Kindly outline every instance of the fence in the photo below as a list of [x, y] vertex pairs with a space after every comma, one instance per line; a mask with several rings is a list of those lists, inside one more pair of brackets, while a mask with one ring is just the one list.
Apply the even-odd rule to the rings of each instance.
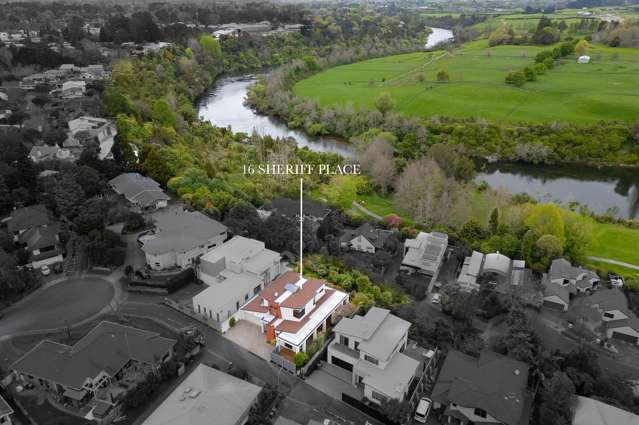
[[295, 375], [297, 370], [295, 364], [289, 360], [279, 354], [279, 349], [277, 346], [271, 353], [271, 361], [285, 370], [290, 373]]
[[168, 298], [164, 298], [164, 303], [168, 306], [210, 327], [220, 332], [223, 330], [220, 323], [207, 317], [198, 314], [191, 308], [189, 306], [183, 305], [175, 301]]
[[355, 398], [345, 393], [342, 393], [342, 401], [350, 405], [371, 417], [387, 425], [400, 425], [399, 423], [391, 421], [388, 417], [375, 408], [362, 401]]

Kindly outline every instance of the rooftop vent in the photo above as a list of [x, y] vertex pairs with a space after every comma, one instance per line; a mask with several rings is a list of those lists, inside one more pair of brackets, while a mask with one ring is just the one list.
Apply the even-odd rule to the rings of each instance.
[[290, 292], [292, 293], [296, 293], [299, 289], [299, 288], [297, 285], [288, 283], [285, 285], [285, 289]]

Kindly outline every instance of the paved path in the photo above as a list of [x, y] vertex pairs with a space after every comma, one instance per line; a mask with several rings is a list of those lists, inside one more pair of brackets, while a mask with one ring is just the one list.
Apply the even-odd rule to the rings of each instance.
[[612, 259], [604, 258], [602, 257], [590, 256], [585, 257], [591, 260], [598, 261], [606, 263], [611, 264], [622, 266], [628, 268], [639, 271], [639, 266], [632, 264]]
[[354, 207], [362, 212], [367, 215], [379, 221], [381, 221], [385, 218], [371, 211], [355, 201], [351, 201], [353, 206]]

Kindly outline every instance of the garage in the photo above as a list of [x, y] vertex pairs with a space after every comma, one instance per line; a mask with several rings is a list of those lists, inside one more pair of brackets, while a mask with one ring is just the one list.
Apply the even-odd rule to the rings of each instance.
[[613, 331], [612, 334], [612, 338], [627, 342], [634, 344], [637, 344], [639, 340], [639, 337], [633, 335], [629, 335], [624, 333], [616, 332], [618, 331]]
[[353, 368], [353, 365], [333, 355], [331, 359], [331, 363], [337, 366], [350, 372], [352, 372]]

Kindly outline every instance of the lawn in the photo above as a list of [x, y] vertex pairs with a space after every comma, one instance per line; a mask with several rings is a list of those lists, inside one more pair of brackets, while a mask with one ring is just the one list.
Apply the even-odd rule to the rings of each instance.
[[588, 255], [612, 259], [625, 262], [639, 266], [639, 229], [633, 229], [613, 224], [606, 224], [596, 223], [594, 229], [593, 242], [587, 251]]
[[[488, 47], [486, 40], [468, 43], [451, 53], [443, 51], [413, 53], [380, 58], [332, 68], [297, 83], [293, 91], [298, 95], [319, 99], [322, 105], [330, 105], [352, 103], [355, 107], [374, 108], [375, 99], [382, 93], [388, 92], [396, 102], [396, 111], [415, 116], [432, 116], [482, 117], [494, 121], [518, 122], [522, 121], [541, 122], [563, 121], [584, 123], [605, 120], [634, 121], [639, 114], [639, 93], [635, 90], [639, 83], [639, 49], [612, 48], [594, 44], [587, 53], [593, 58], [591, 64], [577, 64], [574, 57], [566, 58], [562, 64], [547, 72], [536, 80], [518, 88], [505, 84], [504, 78], [511, 71], [520, 69], [532, 63], [536, 53], [547, 48], [536, 46], [504, 46]], [[435, 76], [439, 70], [446, 70], [450, 76], [450, 83], [437, 83]], [[426, 79], [421, 83], [417, 79], [419, 73]]]

